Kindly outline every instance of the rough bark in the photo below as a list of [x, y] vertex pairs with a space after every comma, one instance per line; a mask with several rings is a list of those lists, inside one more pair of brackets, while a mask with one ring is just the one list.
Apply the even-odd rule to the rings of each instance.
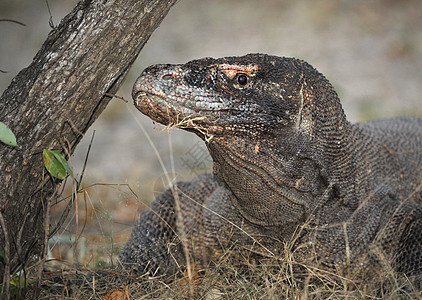
[[[0, 226], [0, 251], [8, 247], [10, 251], [8, 262], [12, 273], [26, 266], [31, 259], [42, 254], [44, 232], [43, 227], [44, 211], [47, 199], [53, 194], [55, 183], [50, 179], [43, 179], [42, 149], [56, 149], [65, 154], [63, 147], [69, 146], [71, 153], [89, 127], [104, 109], [111, 98], [105, 95], [116, 92], [143, 46], [176, 0], [86, 0], [80, 2], [50, 34], [30, 66], [20, 72], [0, 98], [0, 121], [4, 122], [16, 134], [18, 147], [11, 147], [0, 143], [0, 216], [4, 217], [5, 226]], [[4, 272], [5, 259], [0, 257], [0, 274]], [[5, 245], [5, 233], [7, 233], [9, 245]]]

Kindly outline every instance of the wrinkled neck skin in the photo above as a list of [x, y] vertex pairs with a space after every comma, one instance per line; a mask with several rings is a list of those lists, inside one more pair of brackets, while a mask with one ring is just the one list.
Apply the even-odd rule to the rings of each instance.
[[262, 226], [274, 226], [293, 227], [306, 221], [311, 213], [316, 209], [319, 202], [331, 187], [324, 167], [321, 163], [321, 158], [315, 155], [315, 148], [312, 141], [304, 134], [296, 128], [281, 128], [268, 133], [262, 133], [257, 136], [234, 136], [215, 137], [206, 144], [214, 161], [214, 173], [226, 184], [233, 194], [232, 201], [241, 214], [251, 223]]

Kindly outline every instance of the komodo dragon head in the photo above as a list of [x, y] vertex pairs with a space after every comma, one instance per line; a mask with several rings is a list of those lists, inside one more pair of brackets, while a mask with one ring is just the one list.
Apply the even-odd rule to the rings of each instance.
[[278, 57], [260, 54], [251, 54], [241, 57], [229, 57], [217, 59], [207, 58], [192, 61], [182, 65], [157, 65], [147, 68], [136, 81], [133, 90], [133, 97], [136, 107], [142, 112], [157, 122], [194, 132], [205, 141], [214, 162], [214, 172], [229, 188], [233, 193], [232, 201], [243, 216], [252, 223], [267, 226], [291, 225], [303, 222], [319, 204], [317, 200], [343, 193], [335, 188], [340, 179], [354, 174], [345, 174], [349, 126], [336, 93], [324, 76], [307, 63], [298, 59]]

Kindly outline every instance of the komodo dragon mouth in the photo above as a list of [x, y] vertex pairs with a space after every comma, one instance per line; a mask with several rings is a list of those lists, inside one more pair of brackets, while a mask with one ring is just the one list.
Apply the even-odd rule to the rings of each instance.
[[[216, 134], [220, 134], [224, 131], [224, 127], [215, 125], [213, 126], [209, 126], [210, 121], [204, 121], [212, 114], [214, 119], [220, 118], [220, 112], [206, 107], [199, 109], [197, 106], [190, 108], [187, 102], [179, 104], [172, 103], [166, 100], [166, 97], [164, 97], [146, 92], [138, 91], [133, 98], [135, 105], [139, 111], [148, 116], [155, 121], [167, 126], [196, 131], [204, 135], [206, 140]], [[203, 114], [207, 111], [207, 115]]]
[[[198, 112], [198, 110], [194, 108], [192, 109], [182, 103], [181, 105], [174, 105], [167, 101], [165, 97], [161, 97], [147, 92], [138, 92], [134, 98], [134, 103], [138, 110], [152, 119], [171, 128], [179, 128], [195, 132], [206, 140], [209, 140], [217, 134], [222, 134], [224, 131], [224, 127], [216, 125], [209, 126], [210, 121], [204, 120], [209, 117]], [[208, 114], [213, 114], [215, 118], [219, 119], [219, 113], [214, 110], [206, 109], [201, 109], [202, 113], [208, 110]]]

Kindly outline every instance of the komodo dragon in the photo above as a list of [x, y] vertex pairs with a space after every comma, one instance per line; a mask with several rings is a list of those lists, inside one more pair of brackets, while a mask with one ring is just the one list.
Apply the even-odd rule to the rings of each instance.
[[[237, 244], [240, 251], [250, 248], [264, 256], [280, 255], [288, 244], [296, 260], [320, 266], [357, 278], [378, 274], [381, 268], [406, 275], [420, 289], [422, 281], [422, 118], [400, 118], [352, 124], [347, 121], [338, 97], [329, 81], [308, 63], [297, 59], [258, 54], [250, 54], [242, 57], [206, 58], [192, 61], [182, 65], [156, 65], [145, 69], [134, 85], [133, 98], [136, 106], [140, 111], [159, 123], [175, 126], [194, 133], [204, 140], [213, 160], [213, 174], [200, 175], [189, 182], [178, 183], [158, 197], [141, 216], [120, 256], [121, 264], [137, 272], [159, 269], [163, 272], [172, 272], [176, 268], [175, 257], [192, 260], [202, 265], [217, 261], [225, 250]], [[172, 247], [179, 256], [168, 253], [175, 240], [183, 241]]]

